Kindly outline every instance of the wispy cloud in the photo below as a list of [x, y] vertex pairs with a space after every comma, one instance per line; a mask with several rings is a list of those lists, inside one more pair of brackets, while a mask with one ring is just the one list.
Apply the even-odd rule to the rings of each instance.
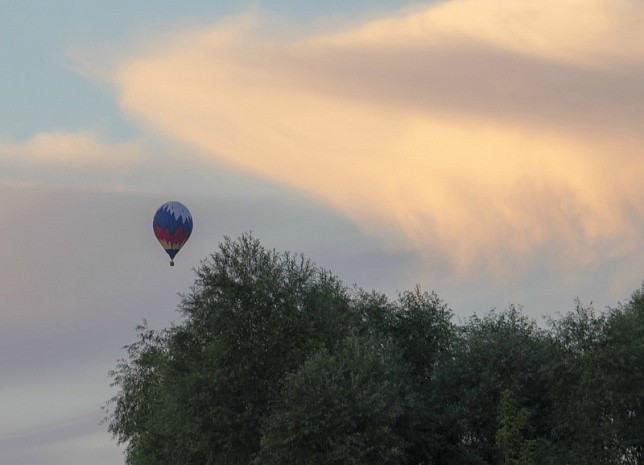
[[4, 140], [0, 140], [0, 161], [4, 162], [30, 164], [39, 164], [84, 169], [103, 169], [122, 171], [139, 164], [148, 158], [148, 149], [143, 143], [130, 141], [118, 143], [103, 142], [95, 133], [83, 131], [77, 132], [64, 132], [48, 132], [38, 133], [29, 140], [20, 142]]
[[389, 17], [367, 23], [344, 33], [322, 38], [322, 43], [344, 46], [364, 45], [368, 47], [405, 48], [411, 44], [422, 45], [425, 49], [444, 50], [451, 45], [466, 46], [473, 44], [511, 52], [529, 57], [601, 68], [605, 68], [620, 63], [640, 63], [644, 39], [637, 31], [644, 17], [644, 10], [639, 2], [632, 0], [547, 0], [535, 3], [528, 0], [450, 0], [427, 7], [417, 7], [405, 11], [395, 17]]
[[632, 252], [642, 234], [644, 188], [638, 178], [644, 167], [642, 152], [644, 37], [639, 33], [644, 5], [633, 0], [552, 1], [496, 0], [452, 0], [364, 23], [347, 25], [343, 30], [305, 36], [280, 32], [271, 38], [270, 27], [256, 13], [215, 25], [210, 30], [184, 33], [121, 61], [112, 76], [120, 91], [122, 108], [152, 130], [198, 147], [215, 158], [320, 197], [371, 233], [394, 245], [404, 244], [430, 256], [441, 256], [462, 272], [481, 270], [502, 276], [529, 267], [547, 253], [556, 267], [569, 263], [580, 266]]

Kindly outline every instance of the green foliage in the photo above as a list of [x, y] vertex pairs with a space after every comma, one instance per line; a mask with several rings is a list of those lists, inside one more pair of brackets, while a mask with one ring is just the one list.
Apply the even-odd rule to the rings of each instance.
[[325, 465], [330, 464], [382, 465], [402, 463], [403, 455], [403, 441], [396, 432], [396, 422], [403, 415], [405, 399], [405, 367], [398, 351], [391, 341], [368, 337], [352, 336], [345, 340], [335, 356], [324, 350], [315, 354], [301, 366], [299, 370], [287, 376], [283, 394], [267, 419], [261, 450], [254, 463], [261, 464]]
[[549, 433], [552, 407], [549, 392], [549, 378], [547, 368], [550, 358], [550, 345], [548, 335], [532, 321], [522, 315], [520, 307], [511, 306], [506, 310], [499, 312], [493, 310], [481, 318], [475, 315], [464, 322], [459, 329], [458, 337], [454, 341], [451, 357], [445, 361], [442, 367], [440, 380], [441, 404], [451, 406], [458, 429], [456, 435], [461, 438], [460, 451], [462, 463], [479, 463], [494, 464], [503, 462], [495, 441], [497, 429], [497, 411], [502, 390], [511, 390], [522, 405], [528, 405], [535, 412], [528, 432], [536, 437], [547, 437]]
[[217, 251], [197, 269], [195, 283], [180, 305], [181, 323], [160, 331], [150, 330], [145, 323], [138, 328], [137, 338], [111, 374], [117, 394], [107, 405], [107, 428], [125, 448], [128, 465], [398, 464], [541, 465], [644, 464], [644, 293], [638, 290], [629, 302], [601, 314], [579, 304], [573, 312], [550, 321], [549, 329], [541, 329], [516, 306], [470, 318], [458, 325], [452, 324], [452, 313], [436, 295], [416, 288], [391, 299], [383, 294], [347, 288], [337, 278], [301, 256], [267, 250], [249, 234], [234, 240], [226, 239]]
[[637, 464], [644, 463], [644, 307], [641, 291], [637, 291], [629, 303], [599, 314], [591, 307], [583, 307], [578, 301], [576, 310], [551, 323], [554, 339], [555, 356], [551, 364], [553, 397], [556, 401], [554, 438], [559, 450], [559, 455], [572, 464]]
[[640, 289], [633, 296], [629, 303], [612, 311], [606, 327], [604, 355], [600, 369], [606, 373], [607, 410], [613, 425], [613, 439], [612, 444], [615, 450], [615, 456], [619, 456], [624, 464], [644, 464], [644, 295]]
[[609, 395], [608, 374], [600, 368], [605, 357], [605, 334], [608, 321], [607, 314], [598, 314], [590, 307], [583, 307], [578, 301], [576, 309], [558, 320], [552, 322], [554, 356], [550, 366], [552, 377], [551, 391], [556, 403], [553, 433], [553, 441], [559, 449], [559, 455], [565, 457], [566, 462], [573, 464], [606, 464], [619, 463], [611, 445], [613, 434], [613, 424], [608, 411], [606, 402]]
[[496, 433], [496, 444], [503, 455], [504, 461], [503, 463], [507, 465], [534, 465], [534, 461], [533, 457], [536, 444], [536, 440], [526, 439], [524, 435], [531, 414], [529, 410], [525, 408], [518, 409], [517, 400], [513, 392], [509, 390], [505, 390], [501, 392], [498, 410], [498, 421], [499, 427]]

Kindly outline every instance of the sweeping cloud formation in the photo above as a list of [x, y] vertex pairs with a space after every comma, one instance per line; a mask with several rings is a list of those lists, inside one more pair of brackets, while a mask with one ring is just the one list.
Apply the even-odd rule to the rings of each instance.
[[484, 272], [503, 277], [517, 268], [527, 270], [547, 254], [563, 269], [623, 256], [634, 251], [641, 236], [644, 192], [639, 174], [644, 168], [640, 129], [644, 121], [644, 36], [639, 32], [644, 18], [644, 4], [634, 0], [551, 0], [536, 3], [529, 0], [456, 0], [404, 10], [394, 16], [346, 26], [340, 30], [303, 34], [294, 28], [270, 35], [271, 26], [252, 14], [224, 21], [209, 29], [178, 34], [119, 61], [111, 78], [119, 88], [122, 108], [153, 131], [195, 146], [212, 158], [315, 195], [388, 244], [405, 247], [447, 261], [455, 272]]

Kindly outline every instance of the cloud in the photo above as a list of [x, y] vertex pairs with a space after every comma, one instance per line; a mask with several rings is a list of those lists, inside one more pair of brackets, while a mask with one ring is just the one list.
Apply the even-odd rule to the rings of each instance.
[[536, 3], [522, 0], [455, 0], [406, 10], [394, 16], [346, 26], [343, 30], [302, 35], [280, 32], [271, 38], [269, 25], [257, 13], [222, 22], [211, 28], [160, 39], [158, 46], [122, 59], [112, 74], [124, 110], [156, 134], [171, 137], [199, 148], [211, 158], [315, 195], [388, 244], [415, 250], [427, 257], [446, 260], [457, 273], [482, 272], [504, 277], [535, 266], [545, 256], [560, 270], [631, 254], [641, 239], [644, 190], [638, 177], [644, 167], [641, 155], [644, 87], [644, 40], [639, 32], [644, 6], [635, 0], [549, 1]]
[[421, 6], [405, 11], [400, 15], [369, 22], [343, 34], [337, 34], [313, 41], [326, 45], [407, 48], [411, 44], [419, 45], [426, 49], [440, 50], [453, 45], [468, 45], [473, 43], [530, 57], [601, 68], [618, 63], [640, 63], [644, 39], [638, 32], [638, 28], [644, 18], [644, 8], [636, 0], [547, 0], [537, 3], [526, 0], [450, 0], [427, 7]]
[[119, 143], [107, 143], [102, 141], [93, 133], [84, 131], [76, 132], [44, 132], [36, 134], [29, 140], [20, 142], [0, 140], [0, 162], [19, 162], [25, 164], [35, 164], [86, 169], [92, 169], [96, 168], [120, 171], [125, 170], [142, 162], [148, 157], [147, 150], [143, 143], [136, 141], [131, 141]]

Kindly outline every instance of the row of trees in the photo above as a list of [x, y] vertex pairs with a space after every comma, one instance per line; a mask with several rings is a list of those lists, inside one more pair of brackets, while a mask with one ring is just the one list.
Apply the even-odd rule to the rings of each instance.
[[644, 295], [637, 291], [628, 303], [600, 314], [578, 304], [575, 310], [540, 327], [514, 307], [453, 323], [452, 313], [437, 296], [414, 289], [391, 301], [386, 295], [345, 287], [336, 277], [302, 257], [265, 249], [255, 238], [246, 235], [234, 241], [228, 239], [197, 271], [197, 280], [180, 305], [181, 323], [159, 332], [140, 326], [137, 342], [127, 347], [128, 353], [111, 374], [119, 393], [108, 403], [107, 421], [111, 432], [126, 446], [127, 462], [132, 465], [283, 464], [523, 464], [644, 464]]

